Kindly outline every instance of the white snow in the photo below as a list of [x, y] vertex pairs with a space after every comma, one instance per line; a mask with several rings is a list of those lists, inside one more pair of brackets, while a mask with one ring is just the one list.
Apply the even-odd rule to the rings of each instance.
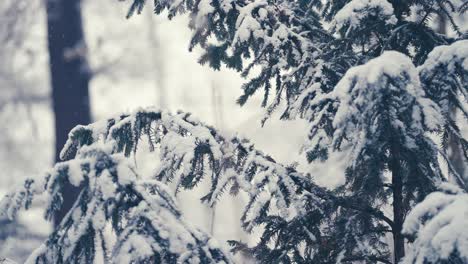
[[72, 160], [68, 162], [67, 161], [68, 169], [68, 179], [70, 183], [74, 186], [79, 187], [81, 183], [84, 179], [83, 175], [84, 173], [81, 168], [81, 164], [82, 160]]
[[394, 11], [392, 5], [386, 0], [353, 0], [348, 3], [335, 15], [333, 23], [336, 28], [339, 29], [343, 28], [345, 26], [349, 26], [348, 32], [353, 29], [361, 26], [361, 21], [370, 14], [374, 15], [378, 15], [380, 19], [384, 19], [387, 24], [396, 24], [397, 20], [394, 15]]
[[[368, 139], [373, 137], [361, 126], [368, 126], [369, 118], [376, 118], [373, 114], [378, 107], [382, 107], [382, 96], [392, 91], [400, 91], [405, 95], [400, 98], [393, 98], [389, 100], [397, 100], [399, 106], [388, 110], [392, 115], [392, 125], [407, 135], [407, 139], [411, 138], [413, 133], [422, 134], [428, 129], [434, 129], [444, 123], [443, 119], [435, 103], [425, 97], [425, 93], [421, 86], [417, 70], [408, 57], [403, 54], [393, 51], [388, 51], [363, 65], [351, 68], [340, 81], [337, 85], [331, 96], [341, 101], [332, 125], [337, 129], [336, 135], [346, 134], [349, 140], [355, 144], [355, 153], [359, 153], [365, 144], [371, 144]], [[412, 98], [416, 101], [412, 115], [413, 121], [409, 124], [404, 125], [404, 120], [399, 120], [399, 111], [403, 111], [413, 103]], [[397, 86], [388, 83], [387, 77], [396, 80]], [[410, 139], [406, 142], [408, 148], [413, 148], [414, 144]], [[371, 131], [377, 128], [370, 126]], [[373, 122], [373, 126], [377, 123]]]
[[[468, 262], [468, 231], [468, 198], [468, 194], [459, 190], [458, 193], [453, 194], [441, 192], [436, 192], [428, 195], [424, 201], [419, 204], [411, 211], [406, 220], [403, 227], [403, 233], [416, 236], [417, 238], [404, 260], [403, 263], [437, 263], [443, 260], [447, 260], [452, 253], [457, 253], [463, 261]], [[454, 187], [444, 189], [454, 190]]]
[[249, 3], [243, 7], [241, 7], [239, 11], [240, 13], [237, 19], [236, 26], [237, 30], [236, 31], [236, 35], [233, 40], [241, 43], [246, 41], [250, 38], [251, 34], [255, 34], [256, 38], [264, 38], [265, 36], [262, 30], [261, 24], [257, 20], [253, 15], [253, 10], [259, 7], [265, 6], [269, 3], [263, 0], [253, 1]]
[[468, 71], [468, 40], [459, 40], [450, 45], [446, 45], [438, 46], [431, 51], [423, 65], [419, 66], [418, 69], [421, 73], [427, 72], [431, 72], [435, 70], [438, 66], [444, 65], [450, 71], [454, 71], [456, 66], [459, 65], [466, 71]]
[[135, 179], [135, 174], [132, 170], [132, 168], [128, 165], [130, 164], [120, 163], [117, 166], [117, 172], [118, 180], [119, 184], [123, 185], [127, 185], [134, 181]]
[[465, 116], [468, 112], [467, 104], [465, 103], [468, 97], [467, 83], [468, 69], [468, 40], [459, 40], [450, 45], [439, 46], [429, 53], [428, 57], [424, 63], [417, 68], [422, 82], [426, 85], [426, 89], [432, 92], [436, 99], [443, 113], [447, 113], [451, 110], [452, 100], [448, 100], [451, 96], [455, 95], [456, 99], [461, 102], [459, 107]]
[[113, 182], [112, 177], [109, 171], [105, 170], [97, 177], [96, 182], [98, 185], [99, 190], [102, 194], [102, 198], [106, 200], [112, 198], [114, 198], [116, 194], [117, 188], [116, 184]]

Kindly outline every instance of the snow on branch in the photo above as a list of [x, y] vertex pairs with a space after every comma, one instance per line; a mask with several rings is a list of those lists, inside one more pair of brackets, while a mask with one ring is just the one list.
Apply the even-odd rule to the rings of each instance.
[[352, 142], [352, 150], [355, 155], [359, 156], [366, 148], [378, 146], [383, 139], [379, 135], [384, 136], [387, 130], [392, 131], [393, 137], [398, 137], [401, 143], [409, 150], [417, 148], [418, 142], [427, 130], [434, 131], [444, 122], [436, 104], [426, 97], [425, 93], [421, 86], [416, 68], [408, 57], [398, 52], [389, 51], [363, 65], [350, 69], [338, 84], [335, 90], [331, 96], [340, 102], [333, 123], [335, 130], [333, 143], [336, 148], [344, 147], [345, 142]]
[[[442, 140], [443, 150], [443, 155], [447, 155], [447, 151], [449, 147], [449, 141], [455, 142], [455, 144], [460, 146], [461, 158], [461, 163], [468, 163], [468, 141], [462, 130], [464, 125], [458, 121], [456, 112], [459, 112], [466, 120], [468, 117], [468, 109], [466, 103], [468, 99], [468, 48], [468, 40], [459, 40], [450, 45], [438, 46], [429, 54], [427, 60], [418, 69], [421, 81], [426, 92], [431, 99], [438, 104], [444, 117], [444, 124], [440, 132]], [[463, 178], [464, 174], [457, 177]], [[452, 174], [458, 174], [454, 170]], [[450, 163], [452, 161], [446, 160]]]
[[[209, 236], [187, 224], [178, 209], [175, 200], [165, 185], [156, 181], [145, 181], [141, 180], [128, 160], [121, 154], [112, 152], [117, 146], [99, 142], [82, 148], [74, 159], [56, 165], [52, 171], [44, 178], [44, 182], [26, 181], [24, 186], [8, 195], [1, 203], [0, 212], [4, 212], [12, 218], [21, 207], [28, 207], [36, 195], [47, 193], [47, 218], [51, 218], [60, 207], [63, 200], [63, 186], [66, 181], [82, 189], [73, 206], [60, 224], [44, 243], [28, 258], [27, 263], [92, 263], [99, 260], [112, 263], [151, 263], [155, 262], [178, 263], [230, 263], [230, 255], [217, 245]], [[138, 247], [133, 243], [138, 242]]]
[[[172, 114], [152, 109], [142, 109], [135, 112], [86, 126], [80, 126], [71, 131], [64, 152], [72, 158], [74, 153], [80, 153], [82, 148], [103, 142], [114, 142], [114, 153], [122, 152], [129, 156], [140, 147], [145, 147], [140, 138], [147, 138], [151, 150], [159, 149], [159, 160], [155, 163], [159, 165], [153, 178], [163, 183], [175, 182], [175, 194], [180, 190], [193, 188], [205, 177], [210, 177], [211, 188], [201, 200], [213, 207], [224, 192], [229, 189], [231, 194], [236, 194], [241, 191], [248, 194], [249, 199], [241, 218], [242, 227], [249, 232], [261, 225], [265, 230], [262, 234], [262, 239], [256, 247], [247, 249], [245, 245], [230, 241], [236, 250], [248, 250], [261, 259], [274, 259], [279, 248], [285, 252], [297, 252], [305, 243], [310, 250], [318, 243], [315, 237], [320, 237], [320, 224], [326, 218], [320, 217], [324, 212], [323, 206], [344, 206], [343, 199], [339, 198], [333, 199], [333, 194], [315, 185], [310, 176], [299, 173], [292, 167], [285, 167], [255, 148], [248, 140], [237, 137], [225, 137], [213, 128], [205, 125], [187, 113]], [[288, 231], [292, 228], [298, 231], [294, 239], [298, 242], [285, 245], [281, 242], [275, 246], [271, 241], [286, 241], [290, 239]], [[290, 254], [286, 254], [281, 257], [285, 261], [290, 260]], [[370, 208], [354, 207], [365, 211]], [[308, 223], [308, 227], [302, 227], [304, 222]], [[309, 255], [303, 257], [309, 260]]]
[[444, 113], [449, 113], [451, 105], [459, 108], [465, 117], [468, 117], [468, 110], [465, 103], [468, 98], [468, 48], [468, 40], [460, 40], [450, 45], [440, 46], [436, 47], [428, 56], [427, 60], [422, 65], [418, 67], [419, 74], [427, 92], [431, 97], [435, 101], [439, 104]]
[[[155, 5], [155, 11], [158, 15], [167, 9], [170, 18], [176, 15], [188, 13], [191, 19], [189, 27], [194, 31], [190, 44], [190, 50], [197, 46], [202, 47], [203, 53], [199, 60], [202, 65], [207, 63], [213, 68], [219, 70], [223, 65], [241, 72], [243, 77], [247, 77], [248, 81], [243, 85], [244, 94], [237, 101], [242, 105], [258, 90], [263, 89], [265, 94], [262, 106], [268, 106], [267, 117], [278, 106], [279, 102], [285, 94], [293, 95], [298, 85], [303, 89], [313, 82], [314, 73], [309, 66], [316, 66], [318, 58], [322, 48], [319, 43], [324, 39], [331, 40], [332, 35], [322, 28], [316, 7], [321, 5], [319, 1], [294, 1], [284, 0], [271, 2], [266, 0], [199, 0], [195, 1], [183, 0], [156, 0]], [[139, 0], [133, 0], [130, 10], [130, 14], [141, 10], [145, 1]]]
[[371, 25], [375, 28], [377, 22], [383, 22], [387, 24], [397, 24], [397, 19], [394, 14], [394, 10], [391, 4], [386, 0], [352, 0], [337, 12], [332, 23], [333, 25], [338, 31], [343, 29], [347, 30], [345, 35], [348, 35], [350, 31], [356, 31], [370, 25], [369, 24], [369, 17], [373, 17], [376, 21]]
[[175, 205], [174, 198], [170, 195], [166, 186], [157, 181], [150, 181], [135, 186], [135, 192], [144, 200], [129, 212], [128, 224], [118, 236], [117, 243], [114, 249], [113, 255], [117, 263], [152, 263], [156, 262], [169, 263], [229, 263], [229, 254], [223, 251], [216, 241], [197, 229], [191, 228], [189, 224], [180, 221], [181, 213]]
[[[129, 114], [125, 114], [85, 126], [77, 126], [70, 133], [61, 155], [66, 161], [57, 164], [42, 181], [26, 181], [22, 187], [10, 193], [1, 203], [0, 211], [13, 218], [20, 208], [27, 208], [37, 194], [48, 193], [47, 215], [49, 219], [62, 205], [62, 186], [66, 181], [83, 189], [75, 204], [58, 228], [30, 259], [42, 263], [60, 261], [73, 261], [83, 257], [88, 262], [100, 256], [127, 263], [159, 260], [185, 262], [214, 260], [229, 262], [229, 257], [206, 235], [186, 225], [172, 198], [180, 190], [193, 188], [205, 177], [210, 177], [211, 189], [201, 200], [213, 207], [227, 188], [233, 195], [243, 190], [250, 198], [241, 219], [244, 229], [250, 232], [257, 226], [265, 224], [278, 231], [286, 227], [273, 224], [275, 219], [282, 219], [285, 223], [299, 219], [311, 208], [320, 213], [320, 200], [327, 198], [313, 193], [323, 190], [313, 184], [309, 176], [300, 174], [293, 168], [276, 163], [272, 158], [255, 149], [252, 143], [239, 137], [228, 138], [186, 113], [171, 114], [153, 109], [141, 109]], [[144, 145], [148, 145], [150, 150], [159, 150], [159, 160], [154, 160], [159, 166], [152, 181], [142, 181], [135, 172], [128, 158]], [[110, 224], [117, 239], [115, 245], [109, 245], [105, 230]], [[175, 191], [166, 188], [165, 183], [175, 183]], [[309, 230], [306, 237], [298, 237], [302, 240], [311, 238]], [[291, 245], [295, 251], [300, 245]], [[273, 239], [269, 232], [264, 236]], [[315, 234], [320, 231], [314, 225]], [[137, 249], [136, 244], [145, 244]], [[266, 239], [264, 246], [270, 245]]]
[[295, 171], [276, 162], [270, 157], [255, 149], [252, 143], [245, 139], [237, 137], [227, 138], [218, 133], [215, 129], [204, 124], [186, 113], [171, 114], [153, 109], [141, 109], [130, 115], [122, 115], [118, 117], [86, 126], [78, 126], [70, 132], [68, 141], [62, 152], [63, 157], [73, 157], [74, 153], [79, 153], [84, 146], [96, 144], [101, 142], [114, 144], [113, 153], [122, 152], [126, 155], [136, 152], [141, 138], [146, 137], [151, 151], [158, 147], [160, 151], [159, 166], [154, 176], [159, 181], [165, 183], [174, 182], [176, 186], [176, 193], [181, 189], [190, 189], [197, 185], [205, 176], [209, 176], [211, 181], [210, 191], [201, 199], [211, 206], [215, 205], [218, 198], [229, 187], [234, 194], [241, 190], [250, 195], [250, 201], [244, 213], [243, 220], [246, 229], [250, 231], [257, 222], [260, 209], [272, 207], [278, 208], [282, 216], [287, 218], [295, 214], [297, 210], [302, 210], [299, 204], [295, 210], [294, 202], [298, 190], [298, 186], [291, 176], [306, 178]]
[[417, 263], [464, 263], [468, 262], [468, 234], [466, 231], [468, 227], [468, 194], [457, 187], [449, 184], [444, 184], [440, 186], [440, 191], [428, 195], [423, 202], [417, 204], [407, 217], [403, 227], [403, 232], [415, 240], [403, 262], [408, 264]]

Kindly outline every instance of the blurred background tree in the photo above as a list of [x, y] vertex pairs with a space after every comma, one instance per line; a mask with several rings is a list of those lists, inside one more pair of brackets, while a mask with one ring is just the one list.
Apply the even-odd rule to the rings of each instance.
[[[184, 16], [177, 17], [170, 21], [163, 17], [153, 15], [150, 8], [147, 14], [126, 19], [128, 3], [111, 0], [94, 1], [90, 0], [60, 0], [49, 2], [42, 0], [6, 0], [0, 2], [0, 58], [0, 171], [4, 172], [0, 177], [0, 197], [9, 188], [28, 177], [41, 176], [58, 158], [58, 151], [62, 146], [70, 127], [140, 107], [154, 105], [174, 111], [182, 109], [195, 115], [209, 124], [215, 125], [230, 133], [238, 132], [253, 139], [257, 146], [274, 155], [279, 160], [288, 163], [301, 158], [295, 153], [306, 134], [305, 123], [300, 121], [285, 122], [273, 120], [261, 129], [259, 124], [263, 114], [257, 110], [263, 95], [258, 96], [241, 109], [234, 101], [241, 93], [242, 79], [234, 72], [227, 70], [215, 72], [198, 64], [199, 51], [188, 52], [187, 45], [192, 32], [186, 27], [188, 18]], [[41, 203], [34, 205], [35, 210], [22, 214], [16, 224], [0, 219], [3, 228], [0, 234], [0, 255], [21, 262], [52, 229], [42, 218]], [[220, 240], [235, 239], [247, 240], [248, 236], [239, 229], [220, 228], [219, 223], [237, 227], [240, 214], [238, 210], [222, 210], [213, 217], [210, 209], [198, 202], [199, 194], [187, 193], [179, 197], [182, 209], [190, 221], [208, 231], [212, 230]], [[154, 166], [144, 166], [142, 161], [151, 154], [144, 154], [136, 158], [142, 175], [152, 175]], [[219, 207], [238, 208], [242, 207], [228, 197], [221, 202]], [[280, 131], [292, 126], [297, 128], [286, 143]], [[208, 187], [199, 185], [200, 190]]]
[[[47, 28], [47, 33], [50, 73], [51, 95], [54, 118], [55, 130], [55, 162], [60, 161], [60, 152], [66, 141], [68, 133], [72, 128], [78, 124], [86, 124], [91, 122], [91, 115], [89, 93], [89, 82], [91, 75], [87, 60], [87, 47], [82, 25], [81, 4], [81, 0], [46, 0]], [[74, 200], [78, 194], [79, 189], [65, 182], [65, 189], [62, 207], [55, 217], [54, 222], [59, 223], [71, 207]]]
[[[41, 24], [36, 24], [43, 16], [35, 11], [42, 9], [41, 1], [6, 0], [0, 2], [0, 55], [2, 59], [0, 65], [0, 119], [2, 123], [0, 127], [0, 169], [3, 173], [0, 177], [0, 196], [7, 186], [11, 186], [18, 180], [49, 166], [51, 150], [46, 139], [47, 135], [41, 130], [48, 121], [48, 106], [49, 100], [46, 74], [47, 56], [45, 46], [41, 45], [45, 40]], [[30, 254], [31, 250], [37, 247], [49, 231], [48, 225], [36, 217], [36, 224], [42, 225], [31, 230], [30, 214], [25, 214], [17, 221], [10, 221], [6, 219], [0, 219], [0, 255], [13, 257], [19, 259]], [[33, 215], [37, 215], [39, 211], [35, 209]], [[35, 42], [39, 39], [44, 41]]]

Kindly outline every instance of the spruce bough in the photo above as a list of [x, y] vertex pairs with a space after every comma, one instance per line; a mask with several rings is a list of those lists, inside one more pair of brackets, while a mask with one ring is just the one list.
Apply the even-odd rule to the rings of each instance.
[[[190, 27], [194, 32], [189, 49], [199, 46], [203, 52], [199, 62], [218, 70], [223, 66], [237, 70], [247, 79], [238, 102], [242, 105], [257, 91], [264, 90], [265, 122], [274, 111], [281, 111], [283, 119], [302, 118], [310, 123], [309, 137], [303, 148], [309, 162], [319, 163], [343, 156], [346, 165], [345, 180], [337, 189], [329, 190], [315, 184], [312, 175], [278, 163], [255, 148], [245, 139], [224, 137], [214, 129], [183, 113], [174, 115], [149, 109], [72, 130], [62, 156], [72, 159], [56, 166], [43, 184], [28, 180], [22, 188], [3, 199], [1, 209], [12, 218], [20, 207], [28, 207], [36, 192], [50, 192], [50, 214], [60, 206], [60, 181], [69, 180], [86, 186], [72, 212], [61, 226], [31, 260], [77, 261], [81, 258], [94, 258], [99, 255], [95, 241], [101, 241], [101, 255], [127, 263], [134, 261], [191, 262], [230, 262], [231, 257], [206, 235], [189, 228], [174, 204], [172, 196], [180, 190], [193, 188], [204, 177], [211, 177], [211, 189], [201, 200], [212, 206], [228, 187], [233, 195], [245, 191], [250, 197], [240, 223], [247, 232], [258, 226], [264, 227], [260, 240], [253, 246], [230, 240], [233, 251], [247, 252], [263, 263], [467, 263], [468, 238], [455, 230], [466, 227], [466, 205], [467, 175], [461, 175], [449, 158], [448, 137], [460, 144], [462, 164], [467, 164], [467, 142], [461, 130], [468, 116], [466, 107], [468, 80], [468, 36], [456, 22], [456, 16], [466, 13], [467, 5], [454, 0], [416, 0], [412, 1], [386, 0], [293, 1], [279, 0], [154, 0], [154, 9], [157, 14], [165, 12], [171, 17], [182, 14], [190, 14]], [[138, 147], [144, 135], [151, 150], [160, 149], [160, 166], [152, 181], [145, 183], [135, 175], [130, 182], [120, 183], [118, 169]], [[103, 198], [92, 205], [100, 209], [118, 202], [119, 206], [111, 206], [110, 213], [119, 215], [120, 206], [128, 207], [130, 214], [113, 218], [105, 216], [103, 222], [109, 223], [119, 239], [114, 245], [107, 245], [92, 220], [72, 221], [72, 215], [81, 220], [91, 208], [87, 192], [99, 192]], [[178, 240], [159, 235], [171, 227], [155, 224], [159, 210], [172, 219], [187, 239]], [[73, 241], [88, 241], [77, 253], [72, 244], [59, 248], [56, 242], [77, 230], [83, 230]], [[443, 16], [451, 27], [451, 36], [436, 33], [429, 22], [438, 16]], [[132, 250], [133, 237], [139, 237], [151, 250], [140, 252]], [[142, 11], [145, 0], [133, 0], [128, 16]], [[93, 184], [107, 178], [117, 189], [110, 191]], [[67, 166], [87, 158], [95, 162], [80, 163], [73, 176]], [[188, 250], [187, 256], [170, 248], [172, 242]], [[165, 185], [170, 182], [176, 183], [176, 190], [172, 195]], [[95, 161], [105, 157], [105, 169], [96, 167]], [[441, 162], [448, 164], [448, 173], [442, 172]], [[439, 136], [442, 143], [435, 142], [430, 134]], [[447, 185], [447, 177], [458, 187]], [[84, 223], [88, 229], [78, 229], [78, 225]], [[453, 117], [454, 108], [462, 118]], [[125, 169], [125, 178], [134, 175]]]

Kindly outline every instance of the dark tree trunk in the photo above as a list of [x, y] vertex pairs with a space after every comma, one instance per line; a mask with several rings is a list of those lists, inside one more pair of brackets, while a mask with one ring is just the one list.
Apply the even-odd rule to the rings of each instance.
[[[80, 0], [47, 0], [46, 3], [48, 36], [48, 47], [50, 59], [50, 67], [53, 109], [55, 117], [55, 160], [60, 161], [59, 154], [66, 141], [68, 133], [73, 127], [79, 124], [86, 124], [90, 123], [90, 117], [89, 94], [88, 85], [90, 76], [86, 59], [86, 48], [83, 31], [81, 13]], [[64, 194], [64, 201], [61, 209], [55, 217], [54, 221], [57, 226], [71, 207], [73, 202], [76, 197], [79, 190], [68, 183], [66, 183]]]
[[392, 150], [392, 159], [391, 163], [392, 177], [393, 199], [393, 205], [394, 225], [392, 229], [393, 233], [394, 245], [394, 263], [398, 263], [404, 257], [405, 253], [404, 242], [404, 238], [402, 234], [402, 229], [405, 213], [403, 207], [403, 181], [401, 173], [400, 154], [400, 150], [398, 144], [395, 144]]

